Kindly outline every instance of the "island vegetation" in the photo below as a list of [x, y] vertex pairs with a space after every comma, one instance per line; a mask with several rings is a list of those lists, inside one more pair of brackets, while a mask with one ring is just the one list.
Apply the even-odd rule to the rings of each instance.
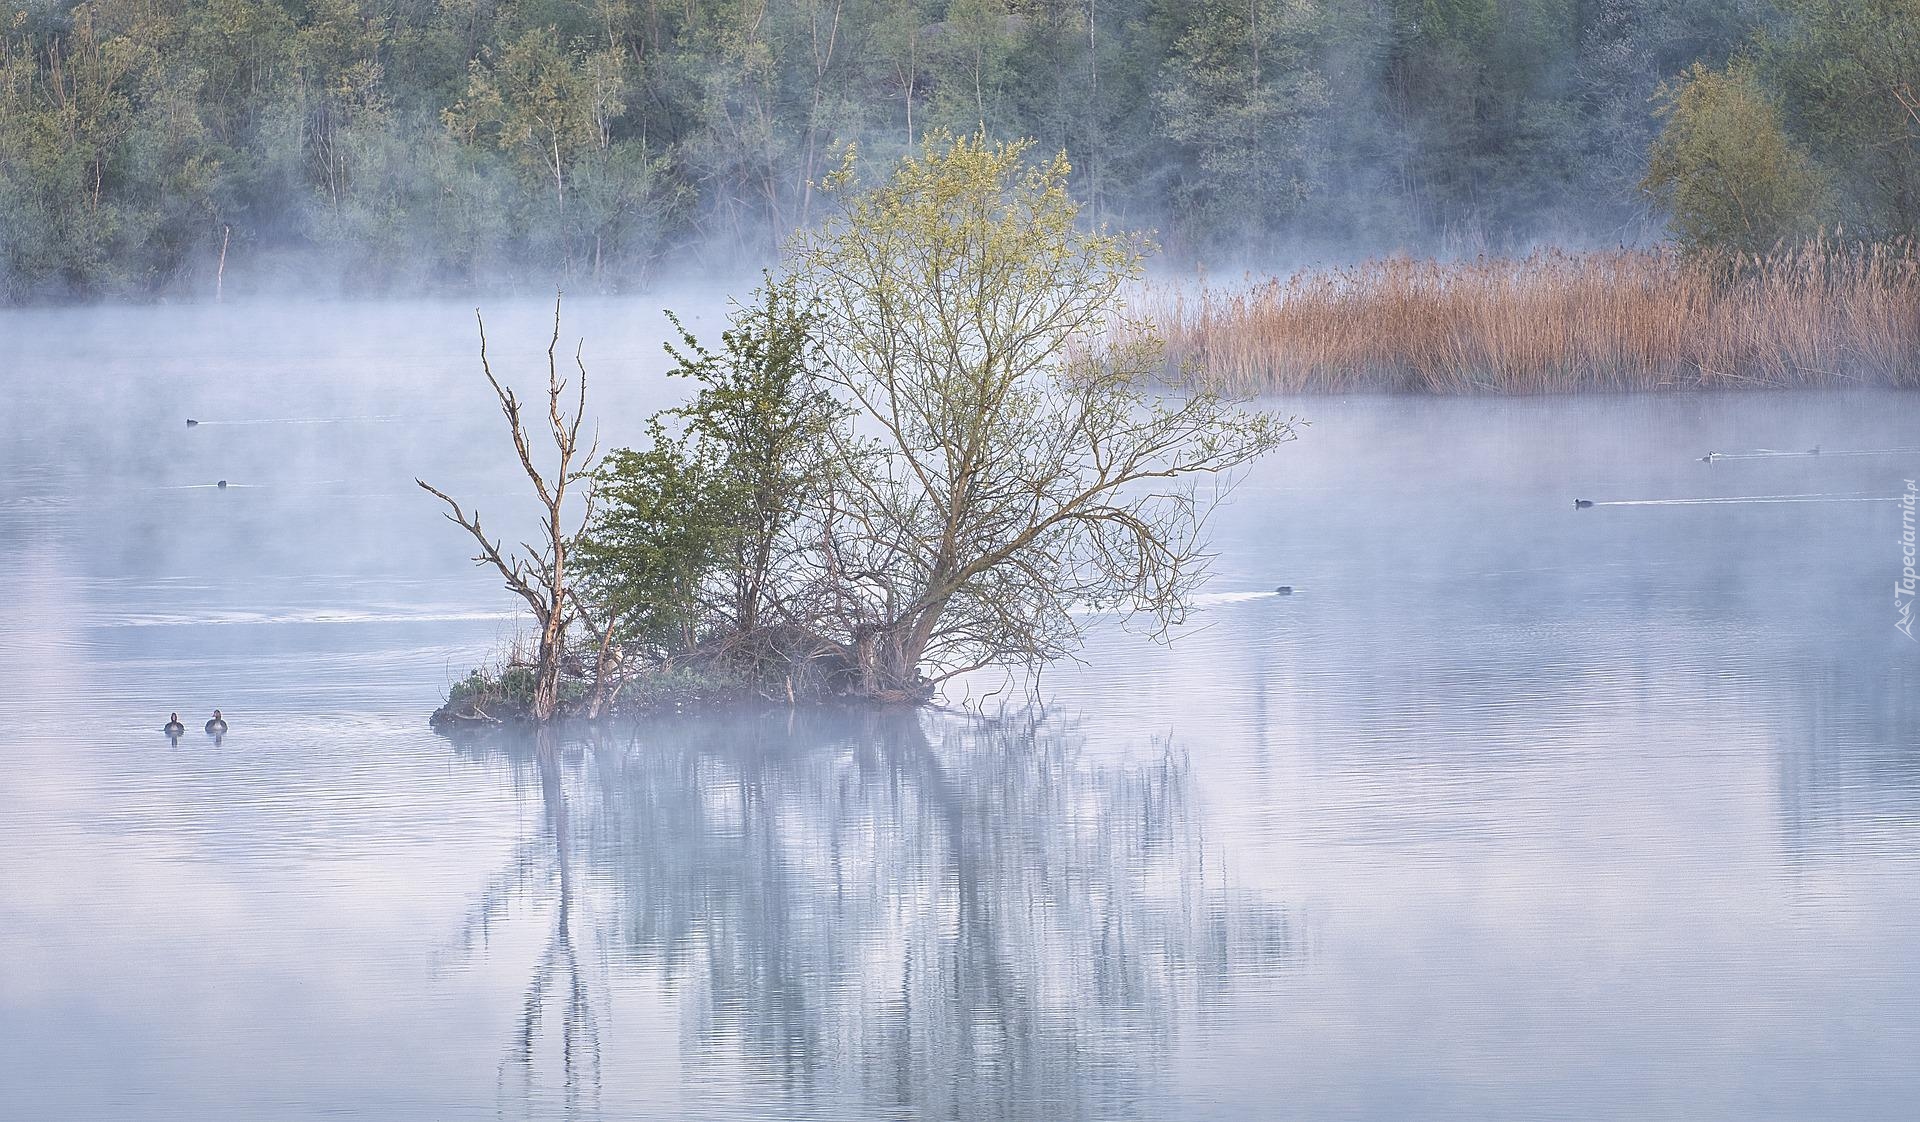
[[[852, 156], [821, 185], [830, 207], [820, 224], [796, 235], [782, 270], [737, 311], [714, 351], [686, 332], [670, 352], [695, 391], [688, 403], [647, 420], [644, 445], [612, 450], [601, 463], [579, 445], [587, 369], [576, 360], [570, 384], [557, 357], [558, 313], [547, 365], [544, 462], [517, 395], [481, 360], [541, 509], [539, 545], [505, 550], [457, 500], [423, 481], [535, 616], [536, 633], [524, 655], [457, 685], [435, 720], [443, 724], [600, 715], [672, 698], [922, 702], [955, 677], [991, 666], [1034, 668], [1074, 651], [1094, 614], [1126, 616], [1161, 632], [1181, 622], [1206, 571], [1205, 524], [1240, 469], [1293, 436], [1291, 424], [1198, 377], [1168, 387], [1162, 348], [1149, 323], [1128, 317], [1125, 295], [1139, 281], [1146, 247], [1139, 239], [1083, 226], [1065, 158], [1030, 160], [1032, 145], [933, 135], [877, 184], [861, 187]], [[585, 488], [577, 525], [567, 523], [566, 494]]]

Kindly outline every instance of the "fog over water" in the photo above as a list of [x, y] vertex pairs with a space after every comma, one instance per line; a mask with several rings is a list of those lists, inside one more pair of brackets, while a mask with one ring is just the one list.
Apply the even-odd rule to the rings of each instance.
[[[555, 742], [456, 746], [425, 726], [446, 686], [514, 635], [514, 605], [413, 477], [472, 501], [513, 540], [532, 515], [478, 366], [471, 306], [423, 302], [46, 310], [0, 314], [0, 563], [13, 586], [0, 619], [0, 713], [11, 748], [0, 803], [0, 1114], [26, 1119], [909, 1118], [1907, 1118], [1920, 1090], [1920, 647], [1895, 629], [1903, 483], [1920, 475], [1912, 395], [1755, 393], [1526, 399], [1306, 398], [1273, 403], [1312, 424], [1251, 474], [1215, 523], [1216, 580], [1171, 648], [1101, 625], [1081, 662], [1047, 672], [1047, 713], [986, 725], [949, 713], [791, 713], [663, 720]], [[639, 439], [644, 414], [671, 401], [657, 302], [569, 301], [563, 335], [584, 342], [603, 445]], [[536, 386], [550, 305], [487, 305], [496, 373]], [[697, 292], [669, 300], [697, 333], [718, 332], [723, 301]], [[216, 706], [233, 724], [219, 743], [198, 730]], [[175, 746], [158, 729], [174, 709], [190, 730]]]

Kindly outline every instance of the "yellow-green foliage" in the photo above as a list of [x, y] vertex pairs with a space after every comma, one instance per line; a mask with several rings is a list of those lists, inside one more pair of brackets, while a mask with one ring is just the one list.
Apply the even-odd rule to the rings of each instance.
[[448, 128], [469, 144], [487, 136], [542, 185], [551, 186], [561, 207], [565, 203], [566, 174], [586, 152], [612, 147], [611, 122], [624, 111], [625, 83], [618, 57], [605, 50], [588, 51], [582, 44], [565, 45], [551, 28], [534, 28], [470, 64], [466, 97], [442, 112]]
[[1653, 146], [1643, 186], [1672, 211], [1672, 228], [1681, 245], [1760, 252], [1784, 239], [1811, 233], [1818, 225], [1823, 186], [1807, 155], [1787, 136], [1779, 112], [1760, 85], [1751, 64], [1741, 60], [1718, 72], [1698, 63], [1659, 90], [1664, 127]]
[[[1139, 276], [1145, 246], [1133, 238], [1077, 228], [1079, 207], [1069, 191], [1070, 168], [1063, 153], [1035, 163], [1026, 159], [1035, 142], [998, 143], [979, 135], [956, 138], [935, 132], [917, 152], [901, 159], [882, 183], [859, 191], [854, 153], [823, 184], [840, 206], [818, 229], [800, 232], [792, 244], [793, 271], [811, 296], [860, 340], [859, 360], [895, 379], [949, 380], [954, 378], [1017, 379], [1059, 360], [1076, 334], [1088, 332], [1117, 301], [1122, 286]], [[970, 390], [975, 397], [994, 388], [983, 384]]]
[[1043, 662], [1075, 650], [1082, 626], [1071, 610], [1087, 605], [1137, 611], [1167, 624], [1180, 618], [1205, 568], [1204, 524], [1213, 499], [1198, 495], [1191, 477], [1229, 475], [1292, 435], [1287, 424], [1202, 385], [1172, 397], [1155, 392], [1161, 347], [1148, 324], [1100, 347], [1105, 325], [1126, 317], [1124, 289], [1140, 275], [1142, 248], [1136, 240], [1080, 226], [1064, 155], [1029, 164], [1030, 143], [935, 135], [871, 189], [856, 190], [852, 159], [828, 181], [838, 209], [823, 225], [796, 238], [790, 262], [801, 294], [815, 302], [823, 348], [818, 376], [856, 415], [832, 433], [836, 487], [821, 536], [836, 609], [826, 635], [860, 671], [860, 691], [871, 696], [915, 695], [923, 666], [936, 679], [982, 665]]
[[1770, 88], [1777, 90], [1793, 134], [1803, 139], [1835, 188], [1838, 216], [1850, 231], [1876, 239], [1920, 233], [1920, 0], [1783, 0], [1787, 26], [1765, 42], [1762, 57]]

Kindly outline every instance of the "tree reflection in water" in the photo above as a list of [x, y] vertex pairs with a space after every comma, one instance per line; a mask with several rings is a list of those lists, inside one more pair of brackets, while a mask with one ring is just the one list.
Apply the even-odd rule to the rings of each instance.
[[[1068, 723], [1038, 715], [993, 723], [908, 711], [779, 714], [650, 722], [563, 745], [533, 738], [496, 746], [538, 783], [544, 813], [539, 861], [520, 860], [475, 908], [475, 924], [495, 923], [510, 898], [544, 897], [554, 914], [552, 934], [532, 976], [500, 1086], [503, 1098], [536, 1096], [570, 1116], [598, 1113], [605, 1002], [594, 996], [595, 981], [626, 970], [654, 971], [679, 1001], [683, 1077], [782, 1114], [1062, 1119], [1152, 1113], [1177, 1029], [1246, 973], [1281, 968], [1303, 954], [1298, 925], [1286, 910], [1234, 889], [1218, 854], [1205, 848], [1185, 758], [1168, 744], [1119, 764], [1090, 761]], [[559, 1094], [547, 1096], [542, 1066], [558, 1057]], [[580, 945], [605, 957], [595, 968], [582, 963]]]

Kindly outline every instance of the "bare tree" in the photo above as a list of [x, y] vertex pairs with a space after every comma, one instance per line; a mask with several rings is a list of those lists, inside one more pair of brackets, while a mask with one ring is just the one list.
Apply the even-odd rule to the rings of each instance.
[[538, 632], [530, 717], [537, 723], [552, 720], [559, 708], [561, 672], [569, 628], [582, 617], [583, 605], [573, 587], [569, 558], [578, 527], [571, 533], [563, 527], [564, 508], [571, 489], [582, 483], [585, 509], [577, 526], [583, 526], [593, 515], [595, 495], [592, 483], [597, 450], [597, 436], [581, 455], [579, 439], [585, 404], [587, 373], [578, 347], [574, 360], [579, 377], [571, 409], [561, 404], [569, 384], [559, 375], [556, 355], [560, 329], [560, 302], [556, 299], [553, 331], [547, 351], [547, 433], [558, 455], [556, 466], [547, 474], [536, 464], [520, 401], [513, 389], [500, 383], [491, 370], [483, 319], [475, 311], [480, 334], [482, 369], [506, 417], [521, 467], [532, 484], [542, 508], [539, 545], [522, 541], [518, 550], [503, 552], [500, 539], [484, 532], [478, 510], [468, 514], [454, 498], [421, 479], [415, 482], [447, 505], [446, 518], [467, 531], [480, 546], [474, 562], [494, 567], [503, 577], [506, 588], [524, 599], [533, 613]]

